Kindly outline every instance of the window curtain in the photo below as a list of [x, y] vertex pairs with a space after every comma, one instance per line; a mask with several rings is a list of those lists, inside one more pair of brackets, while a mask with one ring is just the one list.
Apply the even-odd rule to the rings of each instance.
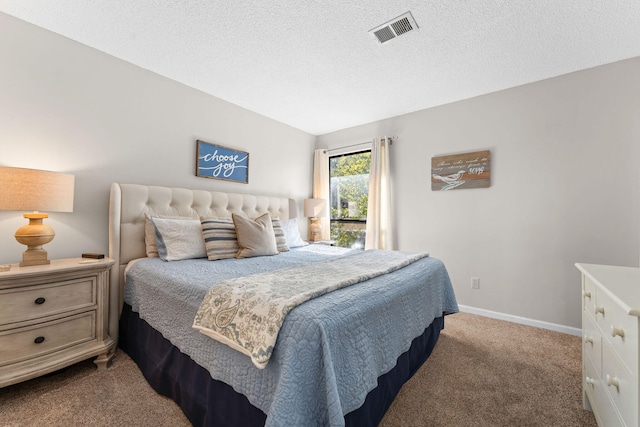
[[329, 183], [329, 162], [327, 149], [319, 149], [314, 151], [314, 167], [313, 190], [312, 194], [314, 198], [324, 199], [326, 202], [326, 207], [325, 216], [319, 218], [319, 222], [321, 229], [321, 240], [330, 240], [330, 218], [328, 217], [330, 192]]
[[394, 249], [394, 239], [392, 225], [391, 191], [390, 182], [390, 148], [391, 140], [386, 138], [375, 138], [372, 143], [371, 154], [369, 189], [365, 249], [381, 249], [390, 250]]

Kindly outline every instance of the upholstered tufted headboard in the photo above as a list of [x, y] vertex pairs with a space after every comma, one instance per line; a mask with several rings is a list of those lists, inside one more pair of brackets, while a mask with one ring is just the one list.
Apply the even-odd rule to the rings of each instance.
[[297, 205], [293, 199], [285, 198], [189, 189], [114, 183], [111, 187], [109, 215], [109, 255], [115, 262], [111, 272], [110, 285], [110, 310], [109, 329], [111, 337], [117, 340], [117, 330], [124, 286], [124, 271], [128, 263], [135, 259], [146, 257], [144, 234], [145, 213], [152, 215], [166, 215], [197, 218], [204, 217], [231, 217], [232, 213], [238, 214], [253, 218], [268, 212], [273, 218], [287, 219], [297, 217]]

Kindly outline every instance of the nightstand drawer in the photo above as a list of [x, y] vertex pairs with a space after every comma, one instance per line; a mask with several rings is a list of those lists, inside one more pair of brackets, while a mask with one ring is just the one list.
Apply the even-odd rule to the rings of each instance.
[[14, 289], [7, 289], [0, 291], [0, 324], [7, 324], [44, 317], [82, 308], [90, 307], [96, 304], [96, 278], [89, 277], [81, 279], [57, 282]]
[[25, 359], [30, 359], [53, 352], [78, 344], [95, 339], [95, 311], [84, 313], [36, 325], [0, 332], [0, 366], [21, 361]]

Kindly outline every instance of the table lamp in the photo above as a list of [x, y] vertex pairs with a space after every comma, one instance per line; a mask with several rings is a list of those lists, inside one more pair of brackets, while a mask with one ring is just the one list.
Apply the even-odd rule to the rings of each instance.
[[15, 232], [15, 237], [18, 242], [28, 246], [24, 254], [20, 266], [28, 266], [46, 264], [50, 263], [43, 245], [53, 240], [55, 233], [51, 227], [43, 223], [43, 219], [48, 218], [48, 214], [39, 212], [43, 210], [61, 212], [72, 212], [74, 196], [74, 175], [32, 169], [8, 167], [0, 167], [0, 210], [7, 210], [34, 211], [30, 213], [25, 213], [23, 217], [29, 219], [29, 224], [21, 227]]
[[326, 203], [325, 199], [315, 198], [310, 199], [304, 199], [304, 213], [305, 217], [309, 217], [311, 221], [309, 229], [311, 237], [310, 240], [315, 242], [321, 240], [321, 227], [318, 221], [319, 217], [326, 217]]

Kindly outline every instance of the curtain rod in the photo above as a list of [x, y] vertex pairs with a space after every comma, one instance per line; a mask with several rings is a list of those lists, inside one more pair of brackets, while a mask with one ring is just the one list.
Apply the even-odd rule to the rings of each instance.
[[[355, 147], [367, 144], [370, 144], [374, 141], [370, 140], [372, 141], [368, 141], [360, 143], [348, 145], [347, 146], [337, 147], [330, 149], [325, 149], [324, 151], [328, 153], [333, 152], [331, 151], [336, 151], [348, 148]], [[393, 142], [399, 137], [395, 136], [390, 136], [392, 137], [385, 137], [390, 141], [390, 145], [393, 145]]]

